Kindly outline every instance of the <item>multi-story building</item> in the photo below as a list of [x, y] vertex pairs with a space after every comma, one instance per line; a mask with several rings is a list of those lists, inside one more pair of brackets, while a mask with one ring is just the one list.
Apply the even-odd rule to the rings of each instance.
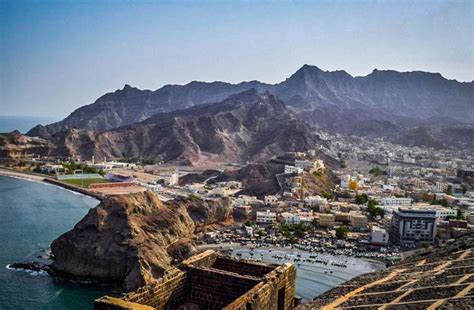
[[386, 230], [377, 226], [372, 226], [371, 235], [371, 243], [377, 245], [387, 245], [389, 240], [389, 235]]
[[457, 210], [455, 209], [448, 208], [438, 205], [429, 206], [432, 208], [436, 211], [436, 213], [437, 218], [444, 220], [445, 219], [448, 217], [453, 217], [457, 216]]
[[446, 191], [448, 187], [447, 184], [448, 183], [440, 182], [436, 182], [434, 187], [434, 191], [437, 193], [442, 193]]
[[302, 168], [298, 168], [294, 166], [289, 165], [285, 165], [284, 169], [284, 173], [287, 174], [298, 174], [303, 172], [303, 170]]
[[350, 219], [350, 223], [353, 228], [360, 229], [367, 228], [368, 220], [366, 216], [359, 212], [355, 211], [351, 211], [349, 214]]
[[278, 197], [277, 197], [274, 195], [268, 195], [264, 197], [264, 201], [266, 205], [277, 204], [278, 202]]
[[396, 197], [386, 197], [381, 199], [381, 205], [386, 206], [408, 206], [412, 204], [412, 198]]
[[436, 225], [437, 217], [435, 209], [410, 207], [400, 207], [395, 211], [393, 213], [390, 231], [390, 237], [393, 242], [400, 245], [409, 244], [420, 243], [424, 242], [433, 243], [436, 233]]
[[275, 223], [276, 221], [276, 213], [269, 210], [265, 210], [267, 211], [257, 211], [256, 216], [256, 223], [261, 224], [268, 224]]
[[308, 206], [312, 207], [315, 206], [325, 205], [328, 203], [327, 199], [318, 195], [314, 196], [309, 196], [304, 198], [305, 205]]
[[318, 222], [320, 226], [325, 227], [333, 227], [335, 224], [335, 215], [333, 214], [329, 214], [321, 213], [320, 215], [319, 213], [319, 218]]

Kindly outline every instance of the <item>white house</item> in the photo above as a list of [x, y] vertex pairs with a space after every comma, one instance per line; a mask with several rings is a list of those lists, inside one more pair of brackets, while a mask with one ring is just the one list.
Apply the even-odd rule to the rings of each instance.
[[377, 226], [373, 226], [371, 232], [371, 242], [372, 244], [381, 245], [387, 245], [389, 240], [389, 236], [386, 230]]
[[312, 207], [314, 206], [318, 206], [325, 205], [328, 203], [327, 199], [318, 195], [314, 196], [309, 196], [304, 198], [305, 205]]
[[412, 198], [396, 197], [386, 197], [381, 199], [381, 204], [384, 206], [408, 206], [412, 204]]
[[303, 172], [303, 170], [302, 168], [298, 168], [294, 166], [286, 165], [285, 164], [284, 173], [287, 174], [294, 174], [294, 173], [298, 174]]
[[278, 202], [278, 198], [274, 195], [268, 195], [264, 197], [264, 201], [266, 205], [273, 204], [277, 204]]
[[267, 211], [257, 211], [256, 216], [256, 222], [259, 223], [266, 224], [275, 223], [276, 221], [276, 213], [269, 210], [265, 210]]

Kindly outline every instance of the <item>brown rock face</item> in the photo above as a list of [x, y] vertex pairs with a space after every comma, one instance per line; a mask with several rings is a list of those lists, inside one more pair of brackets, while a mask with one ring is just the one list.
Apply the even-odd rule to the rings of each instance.
[[127, 195], [111, 196], [104, 199], [99, 206], [93, 209], [70, 231], [62, 235], [52, 243], [51, 248], [55, 258], [52, 268], [57, 272], [78, 276], [121, 282], [126, 290], [131, 290], [149, 283], [154, 279], [162, 276], [164, 270], [171, 266], [171, 260], [170, 252], [175, 255], [179, 246], [179, 253], [190, 244], [183, 241], [191, 240], [194, 229], [194, 224], [183, 205], [174, 202], [166, 205], [159, 201], [153, 193], [147, 192]]
[[41, 138], [34, 137], [30, 137], [23, 135], [18, 131], [14, 131], [10, 133], [0, 133], [0, 158], [8, 158], [13, 159], [25, 157], [29, 154], [48, 155], [50, 146], [49, 142]]

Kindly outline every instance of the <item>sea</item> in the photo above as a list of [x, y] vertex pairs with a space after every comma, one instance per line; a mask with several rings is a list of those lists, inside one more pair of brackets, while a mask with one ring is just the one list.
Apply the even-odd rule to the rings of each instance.
[[51, 185], [44, 183], [0, 176], [0, 310], [21, 309], [93, 309], [93, 300], [109, 292], [108, 288], [97, 284], [77, 283], [58, 283], [51, 277], [43, 272], [39, 273], [8, 269], [9, 264], [16, 262], [30, 262], [34, 261], [47, 262], [49, 247], [54, 239], [71, 229], [90, 209], [98, 204], [98, 200]]
[[[293, 263], [296, 269], [296, 295], [304, 301], [309, 301], [334, 287], [355, 277], [363, 274], [376, 271], [385, 268], [384, 264], [377, 261], [368, 260], [355, 257], [327, 254], [314, 254], [293, 249], [279, 247], [265, 248], [257, 248], [253, 250], [238, 247], [234, 249], [231, 255], [238, 258], [242, 258], [252, 260], [258, 260], [266, 263], [277, 264], [281, 264], [285, 262], [289, 262]], [[328, 262], [327, 266], [321, 263], [311, 262], [317, 259]], [[313, 260], [310, 256], [318, 256]], [[341, 266], [343, 263], [345, 267]]]
[[25, 133], [35, 126], [39, 124], [46, 125], [55, 122], [59, 120], [58, 118], [48, 117], [19, 116], [8, 116], [0, 115], [0, 133], [10, 132], [14, 130], [18, 130], [22, 133]]

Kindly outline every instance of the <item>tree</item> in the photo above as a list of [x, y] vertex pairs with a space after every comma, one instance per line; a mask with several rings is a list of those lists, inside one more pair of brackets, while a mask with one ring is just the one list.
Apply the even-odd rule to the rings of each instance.
[[344, 239], [349, 231], [348, 227], [341, 225], [336, 230], [336, 235], [337, 239]]
[[369, 173], [375, 175], [373, 176], [387, 175], [387, 172], [386, 171], [381, 169], [381, 168], [377, 166], [372, 168], [369, 171]]
[[195, 202], [201, 199], [196, 195], [194, 194], [189, 194], [188, 198], [192, 201]]
[[364, 204], [369, 201], [369, 198], [367, 194], [362, 194], [360, 195], [356, 195], [355, 200], [356, 204], [362, 205], [363, 204]]
[[378, 207], [377, 206], [377, 202], [374, 200], [370, 199], [368, 202], [368, 205], [367, 210], [369, 213], [371, 217], [381, 216], [383, 219], [384, 215], [384, 211], [382, 208]]
[[442, 199], [440, 200], [434, 200], [429, 204], [434, 205], [441, 205], [445, 207], [448, 207], [448, 203], [449, 204], [447, 200], [446, 199]]

